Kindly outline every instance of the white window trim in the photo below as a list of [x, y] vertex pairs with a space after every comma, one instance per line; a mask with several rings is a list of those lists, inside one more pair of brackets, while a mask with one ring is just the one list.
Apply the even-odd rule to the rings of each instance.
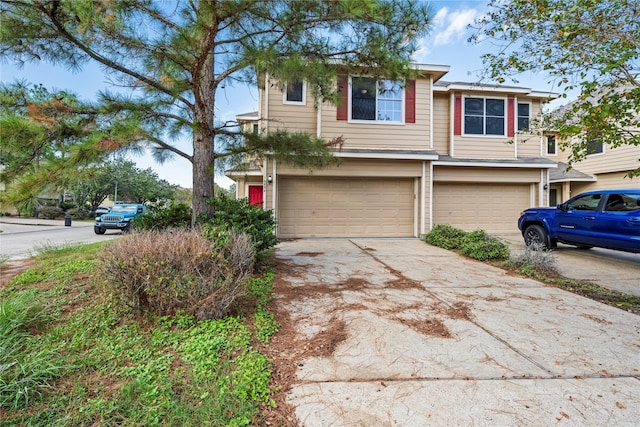
[[518, 108], [519, 104], [527, 104], [529, 107], [529, 112], [528, 116], [529, 124], [529, 128], [528, 130], [530, 133], [531, 129], [530, 129], [532, 118], [532, 102], [521, 102], [516, 99], [515, 102], [515, 126], [514, 126], [516, 133], [523, 133], [523, 131], [518, 129], [518, 122], [520, 117], [518, 113]]
[[[361, 124], [390, 125], [405, 125], [405, 116], [406, 94], [406, 81], [402, 87], [401, 108], [401, 121], [385, 121], [376, 119], [374, 120], [370, 120], [352, 119], [352, 77], [362, 77], [373, 78], [365, 75], [355, 75], [349, 76], [348, 91], [348, 123]], [[376, 93], [376, 114], [377, 112], [377, 105], [378, 99]], [[388, 79], [381, 79], [384, 80], [390, 80]]]
[[[602, 151], [600, 152], [588, 154], [586, 154], [586, 158], [595, 157], [600, 156], [605, 154], [606, 150], [606, 144], [603, 140], [602, 145]], [[586, 148], [585, 146], [585, 154], [588, 147], [588, 143]]]
[[[507, 138], [508, 114], [508, 105], [506, 97], [490, 97], [486, 96], [464, 95], [462, 101], [461, 111], [462, 131], [462, 136], [478, 138]], [[504, 104], [504, 120], [503, 133], [502, 135], [486, 134], [486, 122], [483, 123], [483, 128], [485, 133], [481, 134], [472, 134], [466, 133], [465, 114], [465, 106], [467, 98], [479, 98], [485, 100], [489, 99], [496, 100], [502, 100]], [[486, 120], [486, 109], [483, 118]]]
[[294, 105], [306, 105], [306, 98], [307, 86], [306, 81], [302, 80], [302, 101], [291, 101], [287, 100], [287, 94], [288, 82], [284, 82], [283, 99], [283, 104]]

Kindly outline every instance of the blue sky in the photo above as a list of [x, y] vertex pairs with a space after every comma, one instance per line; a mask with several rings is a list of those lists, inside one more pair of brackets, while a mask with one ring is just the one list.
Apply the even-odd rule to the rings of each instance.
[[[481, 55], [490, 51], [493, 47], [488, 40], [476, 45], [468, 44], [467, 39], [474, 32], [466, 27], [486, 13], [488, 0], [477, 0], [465, 1], [451, 0], [431, 2], [435, 15], [432, 32], [420, 41], [420, 48], [414, 57], [415, 63], [446, 65], [450, 65], [450, 71], [443, 79], [451, 81], [477, 82], [479, 78], [478, 73], [482, 68]], [[9, 83], [15, 80], [25, 80], [32, 83], [40, 83], [50, 89], [64, 89], [76, 93], [83, 99], [92, 100], [99, 91], [110, 86], [96, 64], [87, 64], [81, 72], [72, 72], [62, 67], [54, 67], [48, 64], [26, 64], [21, 70], [9, 63], [0, 63], [0, 77], [3, 83]], [[233, 120], [239, 114], [257, 110], [258, 94], [255, 88], [228, 85], [218, 96], [216, 113], [221, 120]], [[131, 156], [130, 159], [136, 162], [138, 167], [155, 169], [160, 178], [187, 188], [192, 187], [191, 163], [181, 158], [176, 157], [162, 165], [157, 164], [150, 156]], [[543, 91], [554, 91], [553, 85], [548, 83], [545, 77], [540, 75], [528, 75], [519, 77], [517, 85]], [[227, 188], [232, 182], [224, 177], [217, 177], [216, 181]], [[190, 141], [178, 142], [181, 149], [190, 152]], [[507, 80], [506, 84], [512, 84]]]

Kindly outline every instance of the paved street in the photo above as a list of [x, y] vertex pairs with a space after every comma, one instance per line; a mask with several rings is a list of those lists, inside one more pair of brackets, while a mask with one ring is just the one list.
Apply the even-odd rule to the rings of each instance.
[[104, 235], [96, 235], [93, 231], [93, 221], [72, 221], [71, 226], [65, 226], [64, 220], [51, 220], [11, 217], [0, 217], [0, 254], [11, 260], [26, 258], [32, 256], [37, 248], [45, 246], [57, 246], [69, 243], [89, 243], [112, 239], [120, 235], [120, 232], [109, 232]]

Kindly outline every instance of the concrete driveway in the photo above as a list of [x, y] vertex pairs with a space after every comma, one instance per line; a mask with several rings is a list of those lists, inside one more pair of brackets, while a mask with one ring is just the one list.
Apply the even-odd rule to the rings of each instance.
[[375, 426], [548, 425], [635, 426], [640, 418], [640, 317], [528, 279], [510, 276], [503, 271], [415, 240], [302, 240], [283, 242], [277, 246], [278, 283], [276, 287], [277, 306], [289, 315], [288, 326], [293, 332], [288, 351], [296, 371], [287, 398], [302, 426]]

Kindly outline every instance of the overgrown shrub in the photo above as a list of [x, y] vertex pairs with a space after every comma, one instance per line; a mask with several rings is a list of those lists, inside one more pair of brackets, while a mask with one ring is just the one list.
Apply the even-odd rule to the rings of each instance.
[[206, 235], [214, 240], [219, 240], [225, 236], [229, 230], [246, 233], [250, 235], [256, 250], [257, 261], [259, 261], [265, 257], [270, 249], [276, 245], [278, 241], [274, 234], [275, 230], [275, 221], [272, 210], [264, 210], [250, 204], [247, 199], [233, 199], [225, 195], [221, 195], [208, 201], [214, 206], [214, 213], [213, 217], [204, 220], [204, 227]]
[[168, 203], [162, 203], [152, 206], [147, 214], [140, 215], [133, 220], [134, 226], [137, 230], [154, 230], [159, 231], [171, 228], [181, 228], [188, 229], [191, 225], [191, 221], [192, 211], [190, 206], [185, 203], [172, 201]]
[[77, 208], [71, 208], [73, 209], [68, 209], [65, 213], [65, 215], [70, 216], [74, 219], [79, 220], [87, 219], [92, 218], [91, 212], [89, 210]]
[[510, 256], [510, 264], [521, 273], [530, 277], [540, 277], [558, 274], [558, 263], [556, 255], [552, 251], [548, 251], [542, 243], [533, 243], [526, 247], [524, 251]]
[[219, 245], [202, 236], [200, 232], [181, 229], [173, 229], [162, 232], [145, 231], [121, 237], [104, 258], [104, 276], [116, 293], [129, 305], [143, 311], [148, 311], [162, 315], [172, 314], [179, 310], [185, 310], [199, 319], [221, 318], [228, 314], [236, 300], [246, 292], [246, 282], [253, 270], [254, 252], [250, 237], [245, 233], [231, 233], [226, 246]]
[[38, 216], [43, 218], [46, 219], [55, 219], [60, 217], [63, 216], [64, 212], [62, 209], [56, 206], [44, 206], [40, 208], [38, 212]]
[[439, 224], [434, 226], [430, 232], [425, 237], [425, 241], [430, 244], [436, 246], [446, 249], [459, 249], [463, 238], [466, 234], [466, 232], [460, 229], [455, 228], [447, 224]]
[[472, 258], [482, 261], [493, 259], [505, 259], [509, 257], [510, 252], [507, 244], [501, 240], [488, 234], [483, 230], [476, 230], [466, 234], [462, 239], [460, 246], [461, 253]]

